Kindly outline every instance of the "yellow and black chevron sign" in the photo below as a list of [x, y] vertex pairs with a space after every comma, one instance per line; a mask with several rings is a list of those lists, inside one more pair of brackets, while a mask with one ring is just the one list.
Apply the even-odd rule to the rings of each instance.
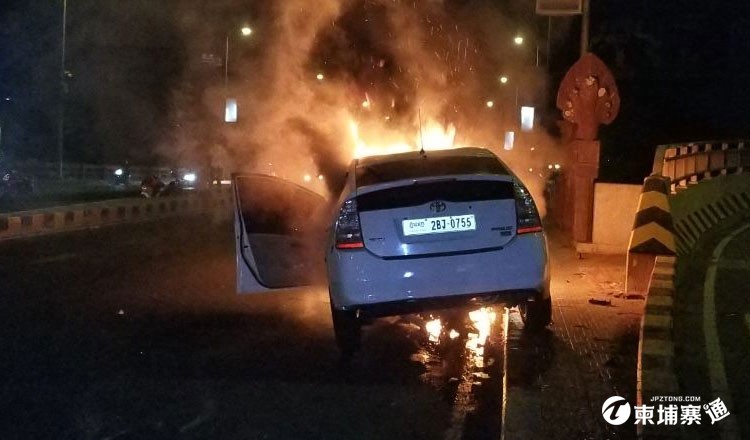
[[675, 255], [676, 248], [674, 237], [674, 226], [668, 199], [669, 185], [669, 178], [653, 174], [645, 179], [642, 193], [639, 201], [639, 205], [630, 239], [629, 252], [634, 253], [643, 253], [657, 255]]

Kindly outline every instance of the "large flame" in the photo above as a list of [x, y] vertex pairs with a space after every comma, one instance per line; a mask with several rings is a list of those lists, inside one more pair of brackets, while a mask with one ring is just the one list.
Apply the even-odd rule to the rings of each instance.
[[[451, 149], [460, 147], [455, 144], [456, 132], [455, 126], [451, 124], [444, 126], [433, 120], [429, 120], [413, 135], [411, 141], [408, 136], [398, 134], [394, 135], [391, 131], [384, 129], [376, 130], [366, 136], [361, 133], [360, 124], [351, 118], [349, 124], [350, 134], [354, 148], [353, 158], [360, 158], [371, 156], [394, 154], [412, 151], [418, 151], [422, 148], [427, 151]], [[391, 139], [384, 141], [373, 141], [372, 138], [383, 139]]]

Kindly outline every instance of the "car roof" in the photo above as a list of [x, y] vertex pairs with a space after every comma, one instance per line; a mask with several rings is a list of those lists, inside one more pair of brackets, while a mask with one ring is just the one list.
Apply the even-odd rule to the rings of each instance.
[[428, 150], [423, 153], [420, 151], [414, 151], [391, 154], [365, 157], [356, 160], [356, 166], [368, 166], [374, 164], [379, 164], [391, 162], [397, 162], [425, 157], [429, 160], [431, 158], [468, 157], [474, 157], [497, 158], [491, 151], [484, 148], [474, 147], [457, 148], [440, 150]]
[[376, 156], [355, 160], [355, 168], [356, 186], [360, 187], [386, 183], [401, 180], [410, 180], [430, 177], [464, 175], [511, 175], [510, 171], [500, 159], [487, 149], [470, 147], [445, 150], [439, 150], [422, 152], [417, 151], [380, 156]]

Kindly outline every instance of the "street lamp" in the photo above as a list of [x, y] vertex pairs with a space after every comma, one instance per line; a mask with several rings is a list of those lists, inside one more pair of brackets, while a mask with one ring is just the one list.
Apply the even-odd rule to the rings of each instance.
[[67, 5], [67, 0], [63, 0], [62, 19], [61, 53], [60, 68], [60, 81], [59, 85], [60, 89], [60, 95], [58, 127], [58, 148], [59, 176], [61, 180], [63, 177], [64, 131], [65, 105], [65, 98], [66, 90], [65, 81], [66, 71], [65, 67], [66, 49], [66, 27]]
[[[225, 67], [224, 78], [225, 104], [225, 122], [237, 122], [237, 103], [236, 99], [229, 99], [228, 82], [229, 50], [230, 48], [230, 32], [227, 32], [225, 42], [225, 58], [224, 63]], [[251, 35], [253, 31], [249, 26], [244, 26], [240, 29], [240, 33], [243, 37], [247, 37]]]
[[[516, 80], [514, 80], [513, 85], [515, 89], [515, 94], [514, 107], [513, 114], [518, 110], [519, 96], [519, 82]], [[509, 77], [503, 75], [498, 78], [503, 87], [507, 86], [509, 82]], [[505, 105], [503, 105], [503, 115], [505, 115]]]
[[[513, 41], [514, 41], [515, 45], [520, 46], [524, 45], [524, 38], [519, 35], [515, 37]], [[539, 49], [539, 45], [538, 43], [536, 44], [535, 63], [536, 67], [540, 66], [539, 65], [539, 56], [540, 54]]]
[[[225, 87], [225, 92], [228, 87], [228, 71], [229, 59], [230, 37], [230, 32], [227, 32], [226, 36], [225, 53], [225, 73], [224, 77]], [[240, 32], [243, 37], [247, 37], [251, 35], [253, 31], [249, 26], [245, 26], [241, 28]]]

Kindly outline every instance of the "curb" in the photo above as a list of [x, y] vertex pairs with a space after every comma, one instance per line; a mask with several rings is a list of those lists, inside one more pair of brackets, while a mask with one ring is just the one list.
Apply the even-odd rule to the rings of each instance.
[[[637, 370], [637, 405], [648, 404], [653, 396], [662, 396], [675, 395], [680, 391], [674, 368], [673, 315], [672, 311], [674, 299], [674, 280], [676, 257], [657, 256], [650, 282], [643, 316], [641, 322]], [[678, 432], [661, 431], [660, 426], [649, 425], [645, 433], [643, 425], [638, 425], [638, 438], [651, 437], [667, 438], [675, 436]]]
[[121, 199], [30, 211], [0, 214], [0, 241], [58, 233], [98, 228], [103, 226], [150, 221], [179, 216], [214, 212], [218, 213], [223, 209], [228, 217], [231, 212], [232, 194], [230, 191], [170, 198], [148, 199]]

